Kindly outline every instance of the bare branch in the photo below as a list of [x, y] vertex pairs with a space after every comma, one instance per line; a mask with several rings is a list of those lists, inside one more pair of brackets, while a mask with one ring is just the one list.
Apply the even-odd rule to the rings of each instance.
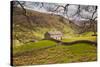
[[44, 3], [42, 1], [41, 4], [40, 8], [44, 7]]
[[[92, 15], [92, 19], [94, 16], [94, 15], [97, 11], [97, 5], [94, 10], [95, 10]], [[93, 19], [95, 20], [97, 17], [97, 16]]]

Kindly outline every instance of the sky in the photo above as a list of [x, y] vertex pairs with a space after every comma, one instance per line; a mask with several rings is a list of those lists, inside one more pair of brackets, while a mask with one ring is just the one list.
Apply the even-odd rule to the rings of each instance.
[[[74, 4], [70, 4], [70, 6], [68, 6], [68, 8], [67, 17], [65, 13], [64, 15], [64, 10], [61, 6], [56, 12], [51, 12], [55, 10], [58, 5], [63, 6], [67, 5], [66, 4], [60, 3], [44, 3], [44, 5], [45, 6], [41, 7], [42, 6], [41, 2], [38, 2], [26, 1], [24, 5], [26, 9], [28, 9], [36, 11], [45, 13], [49, 13], [50, 14], [51, 13], [60, 15], [66, 18], [69, 17], [69, 19], [76, 20], [84, 20], [84, 18], [79, 17], [81, 16], [76, 15], [73, 17], [72, 15], [76, 13], [77, 11], [78, 6]], [[89, 5], [81, 5], [82, 9], [81, 7], [81, 11], [80, 14], [84, 17], [91, 18], [91, 17], [93, 13], [94, 12], [88, 12], [84, 10], [83, 11], [84, 7], [87, 7]], [[93, 9], [90, 7], [93, 7], [93, 5], [92, 4], [89, 8]], [[94, 16], [97, 16], [97, 14], [96, 12]], [[50, 9], [51, 9], [51, 10], [50, 11]], [[86, 20], [86, 19], [85, 18], [85, 20]]]

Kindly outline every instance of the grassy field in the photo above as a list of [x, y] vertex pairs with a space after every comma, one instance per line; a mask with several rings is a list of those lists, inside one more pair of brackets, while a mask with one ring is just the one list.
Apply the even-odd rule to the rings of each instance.
[[[74, 44], [70, 46], [58, 45], [56, 44], [58, 43], [52, 42], [54, 41], [44, 40], [40, 40], [42, 41], [34, 42], [30, 42], [25, 45], [21, 45], [21, 46], [14, 47], [14, 51], [13, 54], [19, 53], [22, 52], [20, 56], [14, 56], [13, 59], [13, 65], [25, 65], [36, 64], [34, 65], [39, 64], [50, 64], [59, 63], [63, 63], [78, 62], [83, 62], [92, 61], [96, 61], [97, 59], [97, 53], [96, 46], [91, 45], [86, 43], [82, 43]], [[88, 38], [74, 37], [76, 38], [72, 38], [63, 40], [65, 42], [67, 42], [77, 40], [83, 39], [88, 40], [86, 39], [90, 40], [94, 40], [97, 38], [95, 37], [89, 37], [91, 38], [87, 37]], [[54, 46], [52, 45], [57, 45], [58, 46], [55, 46], [50, 48], [39, 50], [34, 50], [32, 49], [36, 49], [43, 48], [49, 46]], [[29, 51], [28, 53], [26, 52]]]
[[42, 40], [38, 42], [31, 42], [24, 44], [26, 45], [17, 46], [13, 47], [13, 51], [14, 55], [16, 53], [22, 52], [29, 51], [33, 49], [35, 49], [44, 48], [44, 47], [56, 45], [56, 43], [52, 41], [46, 40]]
[[13, 65], [25, 65], [36, 64], [34, 65], [39, 64], [50, 64], [59, 63], [63, 63], [78, 62], [83, 62], [92, 61], [96, 61], [97, 57], [96, 51], [96, 47], [85, 43], [78, 43], [80, 44], [76, 44], [69, 46], [65, 46], [61, 45], [54, 47], [46, 49], [41, 50], [37, 50], [29, 52], [30, 53], [23, 54], [20, 56], [14, 57], [13, 60]]
[[95, 36], [91, 37], [93, 36], [89, 37], [83, 36], [85, 37], [82, 36], [80, 37], [76, 37], [68, 38], [61, 40], [64, 42], [69, 42], [79, 40], [87, 40], [96, 41], [96, 37]]

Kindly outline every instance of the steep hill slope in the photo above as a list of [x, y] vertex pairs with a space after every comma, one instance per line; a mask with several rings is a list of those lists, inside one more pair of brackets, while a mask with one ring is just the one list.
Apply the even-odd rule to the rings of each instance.
[[[32, 10], [27, 10], [27, 17], [25, 16], [22, 9], [20, 8], [14, 8], [13, 11], [13, 19], [12, 17], [13, 21], [13, 37], [16, 41], [16, 39], [20, 41], [26, 41], [27, 38], [27, 40], [34, 39], [41, 39], [45, 36], [43, 36], [45, 32], [49, 31], [58, 30], [65, 34], [66, 33], [72, 33], [73, 31], [70, 27], [68, 20], [60, 16], [56, 15], [49, 14], [37, 12]], [[27, 18], [28, 16], [28, 20]]]

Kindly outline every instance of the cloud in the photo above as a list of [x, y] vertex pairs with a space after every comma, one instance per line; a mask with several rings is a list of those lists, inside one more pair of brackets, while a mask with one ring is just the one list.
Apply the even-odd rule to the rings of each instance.
[[[40, 7], [42, 6], [41, 2], [35, 2], [27, 1], [25, 4], [25, 8], [37, 11], [41, 12], [50, 13], [58, 14], [63, 16], [66, 17], [66, 14], [64, 12], [64, 8], [60, 7], [57, 11], [58, 12], [53, 12], [51, 11], [55, 10], [55, 8], [59, 5], [64, 6], [67, 4], [59, 3], [44, 3], [44, 5], [41, 9]], [[77, 19], [75, 18], [79, 19], [83, 19], [84, 18], [79, 18], [81, 17], [77, 15], [73, 17], [73, 15], [77, 12], [78, 6], [73, 4], [72, 4], [68, 6], [68, 12], [67, 13], [70, 18], [72, 18]], [[85, 9], [85, 7], [89, 6], [87, 5], [81, 5], [81, 10], [80, 14], [84, 17], [87, 18], [91, 18], [93, 12], [87, 12]], [[96, 16], [97, 16], [97, 12], [96, 14], [93, 15]], [[88, 7], [92, 9], [91, 7], [93, 6]], [[90, 9], [90, 11], [91, 11], [91, 10]]]

